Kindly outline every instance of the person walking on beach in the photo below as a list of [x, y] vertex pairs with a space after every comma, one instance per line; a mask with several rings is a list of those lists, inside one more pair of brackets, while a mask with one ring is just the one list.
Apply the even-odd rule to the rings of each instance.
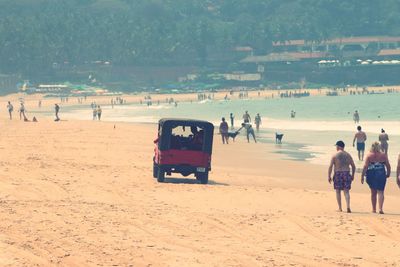
[[93, 114], [93, 120], [96, 120], [97, 118], [97, 108], [95, 107], [92, 108]]
[[28, 120], [25, 113], [26, 111], [23, 101], [22, 103], [21, 101], [20, 106], [19, 112], [20, 116], [20, 120], [21, 120], [23, 116], [24, 120], [24, 121], [28, 121]]
[[101, 120], [102, 110], [99, 104], [97, 107], [97, 112], [98, 120], [100, 121]]
[[388, 142], [389, 138], [387, 133], [386, 133], [384, 129], [381, 129], [381, 134], [379, 135], [379, 139], [382, 150], [387, 156], [388, 153]]
[[251, 134], [254, 140], [256, 144], [257, 143], [254, 130], [251, 124], [249, 123], [242, 123], [242, 127], [237, 131], [239, 131], [243, 128], [247, 129], [246, 130], [246, 134], [248, 143], [250, 142], [249, 139], [250, 141], [250, 136]]
[[259, 131], [260, 124], [262, 124], [262, 122], [261, 117], [259, 113], [257, 113], [256, 117], [255, 115], [255, 119], [256, 129], [258, 133]]
[[56, 117], [55, 121], [60, 121], [60, 119], [58, 115], [59, 115], [60, 106], [57, 104], [55, 104], [55, 117]]
[[8, 101], [7, 109], [9, 113], [9, 117], [11, 121], [12, 119], [13, 106], [10, 101]]
[[357, 124], [358, 124], [360, 120], [359, 114], [357, 110], [356, 110], [353, 115], [353, 119], [356, 125]]
[[358, 130], [354, 137], [353, 142], [353, 148], [355, 145], [355, 141], [357, 141], [357, 145], [358, 157], [360, 161], [363, 161], [364, 157], [365, 146], [365, 142], [367, 139], [366, 133], [362, 131], [362, 130], [361, 126], [358, 126], [357, 129]]
[[225, 144], [225, 141], [227, 145], [228, 143], [228, 133], [229, 127], [227, 122], [226, 122], [224, 117], [223, 117], [219, 127], [219, 131], [221, 135], [223, 144]]
[[234, 126], [234, 117], [233, 113], [230, 113], [230, 117], [231, 127], [233, 130]]
[[371, 147], [370, 153], [367, 155], [361, 178], [362, 185], [366, 176], [366, 181], [370, 188], [371, 194], [372, 212], [376, 213], [377, 196], [378, 196], [379, 210], [379, 214], [384, 214], [383, 210], [384, 198], [384, 192], [387, 180], [390, 176], [391, 171], [391, 167], [387, 155], [384, 153], [382, 153], [380, 145], [378, 142], [374, 142]]
[[248, 111], [245, 111], [245, 114], [243, 116], [243, 122], [246, 123], [250, 123], [251, 122], [251, 118], [249, 114], [248, 115]]
[[[345, 145], [343, 141], [336, 141], [336, 147], [337, 153], [332, 157], [328, 171], [328, 183], [334, 183], [334, 188], [336, 191], [336, 197], [338, 205], [338, 211], [342, 212], [341, 191], [343, 191], [346, 200], [347, 212], [351, 214], [350, 203], [350, 194], [351, 184], [354, 179], [356, 168], [353, 160], [351, 156], [348, 152], [344, 151]], [[334, 170], [334, 175], [332, 179], [332, 170]], [[351, 166], [351, 171], [349, 170]]]

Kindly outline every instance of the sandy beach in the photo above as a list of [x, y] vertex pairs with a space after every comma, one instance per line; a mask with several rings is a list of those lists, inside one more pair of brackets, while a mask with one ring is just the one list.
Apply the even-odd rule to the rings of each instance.
[[370, 213], [369, 190], [366, 185], [361, 185], [357, 176], [352, 189], [352, 214], [337, 213], [334, 191], [327, 181], [327, 168], [309, 163], [283, 160], [273, 153], [274, 144], [249, 144], [242, 138], [227, 146], [222, 145], [217, 135], [215, 141], [210, 185], [199, 185], [194, 178], [183, 179], [177, 175], [160, 185], [151, 174], [153, 146], [156, 129], [155, 125], [75, 121], [54, 122], [43, 118], [37, 123], [27, 123], [17, 120], [9, 121], [1, 114], [0, 150], [2, 155], [0, 163], [0, 266], [278, 266], [400, 266], [400, 193], [392, 177], [388, 182], [384, 216]]

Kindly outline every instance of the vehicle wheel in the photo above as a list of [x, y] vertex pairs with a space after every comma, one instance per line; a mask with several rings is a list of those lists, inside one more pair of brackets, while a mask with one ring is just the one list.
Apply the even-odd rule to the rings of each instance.
[[165, 180], [165, 172], [161, 169], [163, 168], [158, 167], [157, 170], [158, 168], [157, 177], [157, 181], [160, 182], [164, 182]]
[[153, 162], [153, 177], [156, 178], [158, 177], [158, 169], [159, 169], [157, 164]]
[[208, 182], [208, 172], [204, 172], [206, 173], [198, 173], [196, 177], [196, 179], [200, 181], [201, 184], [207, 184]]

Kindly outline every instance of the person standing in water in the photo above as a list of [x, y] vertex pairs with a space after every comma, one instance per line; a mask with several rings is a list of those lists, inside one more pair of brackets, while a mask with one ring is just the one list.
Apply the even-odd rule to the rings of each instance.
[[357, 110], [356, 110], [353, 115], [353, 119], [356, 125], [357, 124], [358, 124], [360, 120], [359, 114]]
[[365, 142], [367, 139], [366, 133], [362, 131], [361, 125], [357, 127], [358, 132], [355, 135], [353, 141], [353, 148], [355, 145], [355, 141], [357, 141], [357, 145], [358, 157], [360, 161], [363, 161], [364, 157], [365, 146]]
[[59, 115], [60, 106], [57, 104], [55, 104], [55, 117], [56, 117], [55, 121], [60, 121], [60, 119], [58, 115]]
[[255, 121], [257, 133], [259, 130], [260, 124], [262, 124], [262, 122], [261, 117], [259, 113], [258, 112], [256, 116], [255, 117]]
[[7, 110], [8, 108], [9, 116], [10, 120], [12, 120], [13, 105], [12, 105], [10, 101], [8, 101]]
[[388, 153], [388, 142], [389, 138], [387, 133], [386, 133], [384, 129], [381, 129], [381, 134], [379, 135], [379, 139], [382, 150], [387, 156]]
[[390, 176], [391, 171], [391, 167], [387, 155], [384, 153], [382, 153], [380, 145], [378, 142], [374, 142], [369, 153], [366, 158], [365, 164], [362, 172], [361, 181], [362, 185], [364, 182], [364, 177], [366, 177], [366, 181], [370, 188], [371, 192], [371, 196], [372, 212], [376, 213], [377, 196], [378, 196], [379, 210], [379, 214], [384, 214], [383, 210], [384, 196], [384, 192], [387, 180]]
[[[356, 168], [353, 160], [350, 154], [344, 151], [345, 145], [343, 141], [336, 141], [336, 147], [337, 153], [332, 157], [328, 171], [328, 183], [334, 183], [334, 188], [336, 191], [336, 197], [338, 205], [338, 211], [342, 212], [341, 191], [343, 191], [346, 200], [347, 212], [351, 214], [350, 203], [350, 194], [351, 184], [354, 179]], [[332, 170], [334, 170], [334, 175], [332, 179]], [[351, 171], [349, 170], [351, 166]]]
[[245, 114], [243, 116], [243, 122], [246, 123], [250, 123], [251, 122], [251, 118], [248, 112], [249, 111], [245, 111]]
[[231, 127], [233, 130], [234, 126], [234, 117], [233, 113], [230, 113], [230, 117]]
[[93, 113], [93, 120], [96, 120], [97, 118], [97, 109], [95, 105], [92, 109]]
[[225, 141], [227, 145], [228, 143], [228, 133], [229, 127], [227, 122], [226, 122], [224, 117], [223, 117], [219, 127], [219, 131], [221, 135], [223, 144], [225, 144]]
[[99, 104], [97, 107], [97, 112], [98, 120], [100, 121], [101, 120], [102, 110]]

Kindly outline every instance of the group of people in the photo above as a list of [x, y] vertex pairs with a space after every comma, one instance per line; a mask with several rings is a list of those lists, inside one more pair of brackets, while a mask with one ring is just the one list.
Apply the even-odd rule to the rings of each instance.
[[[354, 137], [353, 142], [353, 147], [355, 147], [355, 145], [358, 152], [358, 157], [360, 161], [363, 161], [364, 159], [365, 143], [367, 139], [367, 134], [363, 131], [361, 126], [357, 126], [357, 131]], [[388, 145], [389, 137], [387, 133], [386, 133], [384, 129], [381, 129], [381, 132], [378, 139], [379, 140], [382, 151], [387, 155], [388, 154], [388, 150], [389, 144]]]
[[[23, 101], [21, 101], [19, 110], [20, 120], [23, 119], [25, 120], [23, 121], [28, 121], [28, 118], [26, 116], [26, 109]], [[11, 120], [13, 119], [13, 115], [14, 107], [10, 101], [9, 100], [7, 104], [7, 108], [9, 115], [9, 119]]]
[[[370, 151], [366, 157], [360, 179], [363, 185], [365, 181], [369, 186], [371, 193], [371, 198], [372, 212], [377, 213], [377, 203], [380, 214], [384, 214], [383, 208], [384, 200], [384, 192], [387, 180], [390, 176], [391, 172], [391, 166], [387, 155], [388, 149], [388, 142], [389, 138], [384, 129], [381, 129], [378, 141], [373, 142]], [[343, 191], [346, 200], [347, 212], [351, 213], [350, 202], [350, 193], [351, 185], [355, 177], [356, 167], [352, 157], [349, 153], [345, 151], [345, 144], [342, 140], [335, 143], [337, 152], [333, 156], [330, 163], [328, 171], [328, 182], [334, 184], [339, 211], [342, 211], [341, 192]], [[364, 160], [365, 143], [367, 139], [366, 133], [362, 131], [361, 126], [358, 126], [353, 141], [353, 146], [357, 143], [358, 156], [360, 161]], [[399, 155], [396, 177], [396, 181], [400, 189], [400, 157]]]
[[[28, 122], [30, 121], [26, 115], [26, 110], [24, 102], [22, 100], [20, 101], [19, 116], [21, 121], [22, 119], [26, 122]], [[13, 115], [14, 107], [10, 100], [9, 102], [8, 100], [7, 106], [7, 110], [9, 114], [9, 119], [11, 120], [13, 119]], [[60, 107], [56, 102], [55, 107], [55, 121], [60, 121], [59, 115]], [[37, 118], [34, 116], [32, 119], [33, 122], [37, 122]], [[39, 100], [38, 105], [38, 107], [41, 107], [41, 100]]]
[[[231, 133], [232, 137], [237, 135], [242, 129], [246, 129], [246, 133], [247, 141], [250, 142], [250, 137], [251, 135], [253, 139], [256, 144], [257, 142], [254, 130], [251, 123], [251, 117], [247, 110], [245, 112], [242, 117], [243, 119], [243, 123], [241, 123], [241, 127], [237, 130], [234, 132], [230, 133], [229, 130], [229, 126], [224, 116], [221, 120], [221, 122], [219, 128], [219, 132], [221, 135], [223, 144], [228, 144], [229, 142], [229, 137]], [[258, 112], [254, 119], [255, 125], [256, 123], [256, 129], [258, 133], [262, 121], [261, 117], [259, 113]], [[233, 113], [230, 113], [230, 117], [231, 129], [234, 129], [234, 121], [235, 117], [234, 117]]]
[[101, 105], [93, 105], [92, 108], [93, 116], [93, 120], [97, 120], [95, 119], [101, 120], [102, 110], [100, 106]]

